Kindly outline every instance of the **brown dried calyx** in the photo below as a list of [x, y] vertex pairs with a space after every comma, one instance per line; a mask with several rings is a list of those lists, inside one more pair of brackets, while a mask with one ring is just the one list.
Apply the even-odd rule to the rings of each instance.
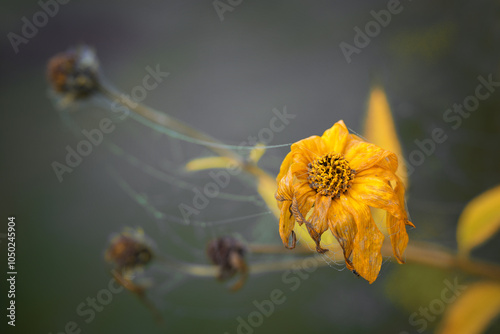
[[75, 49], [72, 49], [54, 56], [49, 61], [47, 67], [47, 74], [48, 80], [55, 92], [62, 95], [69, 100], [73, 100], [85, 98], [97, 91], [99, 87], [99, 64], [94, 51], [89, 46], [81, 46]]
[[246, 279], [248, 273], [248, 269], [244, 258], [246, 251], [245, 247], [235, 238], [226, 236], [211, 241], [207, 247], [207, 255], [212, 262], [219, 267], [219, 272], [217, 278], [222, 281], [228, 280], [239, 273], [240, 277], [238, 281], [231, 286], [231, 290], [235, 291], [240, 289], [243, 285]]
[[115, 267], [119, 272], [130, 271], [140, 268], [150, 263], [154, 256], [152, 248], [154, 248], [150, 240], [146, 237], [141, 229], [136, 230], [130, 229], [126, 229], [121, 233], [113, 237], [107, 250], [106, 249], [105, 257], [108, 262], [114, 263]]

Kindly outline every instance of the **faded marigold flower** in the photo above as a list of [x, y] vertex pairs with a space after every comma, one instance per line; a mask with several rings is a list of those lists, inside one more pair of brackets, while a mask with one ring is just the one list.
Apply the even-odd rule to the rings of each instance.
[[236, 239], [232, 237], [221, 237], [210, 242], [207, 247], [207, 255], [213, 263], [219, 267], [218, 279], [224, 281], [233, 277], [238, 273], [240, 273], [240, 279], [230, 288], [234, 291], [240, 289], [243, 285], [246, 279], [248, 272], [247, 266], [244, 258], [246, 251], [245, 247]]
[[375, 224], [371, 215], [370, 207], [387, 210], [386, 220], [395, 256], [400, 263], [404, 263], [403, 256], [408, 240], [405, 225], [413, 225], [408, 219], [404, 201], [404, 186], [395, 173], [399, 164], [396, 155], [364, 141], [357, 136], [349, 133], [343, 121], [339, 121], [321, 136], [311, 136], [292, 145], [291, 151], [284, 160], [277, 178], [278, 189], [275, 195], [281, 212], [279, 230], [284, 245], [289, 248], [294, 248], [296, 239], [293, 229], [296, 221], [299, 225], [304, 224], [315, 243], [317, 252], [322, 253], [328, 250], [321, 247], [321, 235], [329, 229], [342, 247], [346, 264], [349, 269], [372, 283], [377, 277], [382, 262], [381, 249], [384, 237]]
[[109, 262], [115, 264], [116, 269], [120, 272], [132, 270], [142, 267], [148, 264], [154, 258], [153, 251], [154, 245], [151, 240], [145, 236], [142, 229], [134, 229], [126, 228], [123, 232], [115, 236], [111, 239], [110, 244], [105, 254], [105, 259]]
[[99, 83], [99, 66], [97, 58], [94, 51], [90, 48], [86, 46], [82, 46], [76, 49], [71, 49], [63, 53], [57, 54], [50, 59], [47, 66], [47, 77], [53, 89], [56, 93], [62, 94], [67, 98], [71, 100], [85, 98], [92, 94], [98, 89]]

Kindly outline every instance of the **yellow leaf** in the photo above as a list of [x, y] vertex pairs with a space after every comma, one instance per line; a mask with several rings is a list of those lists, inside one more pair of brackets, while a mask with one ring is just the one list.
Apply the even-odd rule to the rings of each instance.
[[459, 219], [457, 229], [457, 240], [459, 252], [463, 255], [468, 255], [471, 249], [483, 243], [491, 237], [500, 227], [500, 185], [488, 191], [487, 191], [473, 199], [464, 209]]
[[479, 282], [467, 288], [463, 293], [448, 309], [444, 316], [439, 333], [442, 334], [471, 334], [482, 333], [487, 327], [490, 322], [494, 319], [496, 315], [500, 313], [500, 284], [495, 282]]
[[265, 145], [259, 143], [250, 151], [249, 158], [251, 161], [257, 164], [257, 163], [266, 151], [265, 146]]
[[185, 168], [189, 171], [196, 171], [208, 169], [221, 168], [228, 168], [238, 163], [233, 159], [226, 157], [207, 157], [201, 158], [191, 160], [190, 162], [186, 164]]
[[364, 130], [364, 135], [368, 141], [386, 150], [388, 150], [394, 153], [398, 156], [399, 166], [396, 174], [401, 178], [406, 188], [409, 183], [404, 159], [400, 143], [395, 127], [390, 108], [385, 92], [381, 86], [373, 86], [371, 90], [367, 108], [367, 111]]

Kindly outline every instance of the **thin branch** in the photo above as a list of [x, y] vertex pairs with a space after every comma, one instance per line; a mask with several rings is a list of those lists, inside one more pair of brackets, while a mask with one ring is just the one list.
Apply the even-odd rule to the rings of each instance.
[[[493, 263], [476, 259], [464, 258], [460, 257], [452, 251], [431, 243], [412, 241], [408, 246], [405, 253], [407, 263], [420, 264], [434, 267], [446, 270], [459, 270], [465, 273], [489, 279], [500, 280], [500, 265]], [[280, 245], [252, 244], [248, 246], [251, 252], [258, 254], [289, 254], [294, 253], [298, 255], [311, 254], [313, 251], [305, 247], [298, 247], [294, 250], [290, 250]], [[384, 243], [381, 250], [383, 256], [393, 256], [392, 247], [389, 243]], [[284, 262], [276, 262], [273, 265], [282, 269]], [[295, 261], [303, 261], [303, 258]]]

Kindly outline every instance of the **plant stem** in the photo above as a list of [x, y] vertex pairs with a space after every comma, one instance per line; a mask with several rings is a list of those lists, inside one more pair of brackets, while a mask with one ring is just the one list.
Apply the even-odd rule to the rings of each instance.
[[221, 156], [229, 157], [234, 159], [239, 162], [242, 158], [232, 150], [224, 147], [223, 143], [204, 133], [199, 131], [167, 114], [156, 110], [140, 103], [135, 102], [126, 95], [117, 92], [103, 85], [99, 85], [99, 91], [106, 97], [121, 104], [133, 112], [153, 123], [199, 141], [203, 144], [203, 142], [214, 145], [205, 145], [215, 153]]
[[[442, 269], [453, 270], [457, 269], [469, 274], [486, 278], [500, 281], [500, 265], [489, 262], [476, 259], [461, 257], [451, 251], [430, 243], [422, 242], [410, 242], [406, 250], [406, 258], [408, 262], [422, 264]], [[391, 248], [388, 244], [386, 248]], [[390, 249], [389, 253], [393, 251]]]
[[[437, 245], [429, 243], [413, 241], [408, 246], [405, 253], [407, 262], [409, 263], [426, 265], [446, 270], [460, 270], [465, 273], [489, 279], [500, 281], [500, 266], [497, 264], [475, 259], [462, 258], [451, 251]], [[253, 244], [248, 247], [253, 253], [268, 254], [289, 254], [293, 253], [300, 254], [311, 254], [311, 250], [304, 247], [298, 247], [294, 250], [289, 250], [282, 246], [270, 245], [263, 245]], [[392, 256], [392, 246], [388, 243], [384, 243], [381, 250], [383, 256]], [[303, 257], [301, 260], [295, 260], [295, 262], [303, 261]], [[326, 261], [322, 261], [325, 265], [327, 265]]]

